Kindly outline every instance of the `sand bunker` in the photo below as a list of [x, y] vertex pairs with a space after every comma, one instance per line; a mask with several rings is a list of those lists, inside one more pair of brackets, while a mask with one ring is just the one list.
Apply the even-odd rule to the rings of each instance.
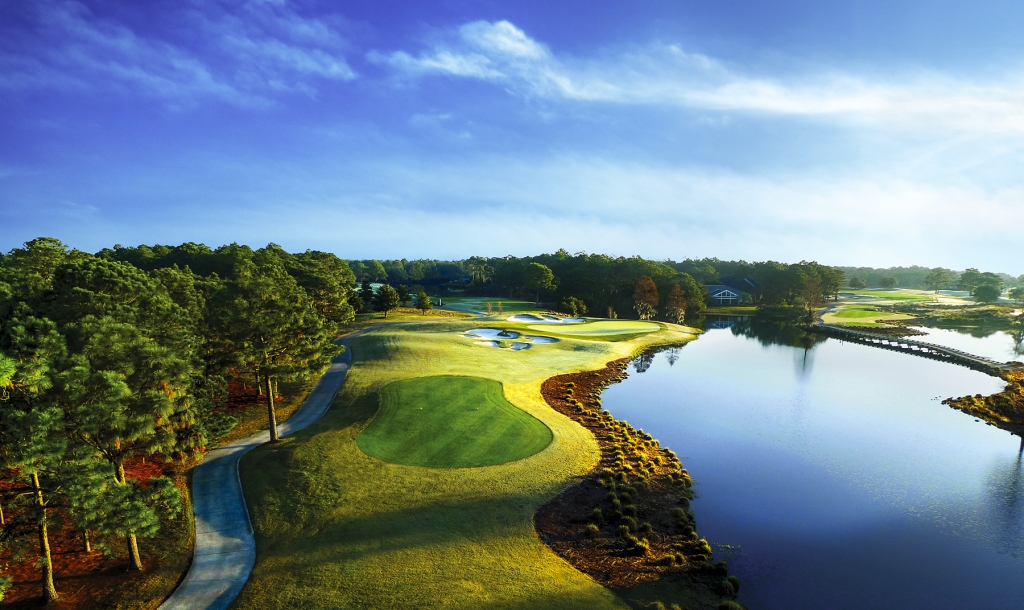
[[[528, 349], [535, 344], [547, 344], [559, 342], [556, 338], [536, 335], [523, 336], [519, 333], [505, 329], [489, 328], [480, 328], [467, 331], [461, 336], [465, 338], [475, 340], [473, 345], [517, 351]], [[508, 343], [504, 342], [517, 338], [521, 340]]]
[[558, 339], [552, 337], [540, 336], [529, 335], [525, 335], [522, 339], [530, 341], [535, 344], [547, 344], [554, 343], [558, 342]]
[[520, 333], [503, 329], [487, 328], [479, 328], [466, 331], [465, 336], [469, 338], [475, 338], [493, 340], [507, 340], [519, 338]]
[[536, 324], [574, 324], [586, 322], [585, 318], [565, 318], [544, 314], [516, 314], [506, 319], [509, 321]]

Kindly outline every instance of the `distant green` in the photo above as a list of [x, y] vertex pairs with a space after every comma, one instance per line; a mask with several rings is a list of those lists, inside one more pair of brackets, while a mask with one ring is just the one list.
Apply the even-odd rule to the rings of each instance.
[[886, 300], [902, 300], [925, 301], [932, 301], [936, 300], [933, 295], [918, 293], [891, 291], [863, 290], [851, 290], [850, 293], [864, 296], [873, 297]]
[[845, 307], [834, 313], [835, 318], [875, 318], [884, 317], [885, 314], [874, 309], [865, 309], [850, 307]]
[[456, 376], [430, 376], [392, 382], [381, 389], [379, 411], [357, 440], [357, 446], [368, 455], [387, 462], [406, 465], [441, 468], [457, 468], [495, 465], [522, 459], [538, 452], [550, 444], [552, 437], [550, 429], [539, 420], [508, 402], [498, 381], [476, 377]]
[[599, 337], [619, 335], [632, 335], [657, 331], [661, 329], [661, 325], [651, 322], [631, 320], [613, 320], [611, 321], [601, 321], [582, 324], [537, 324], [527, 326], [532, 330], [576, 337]]

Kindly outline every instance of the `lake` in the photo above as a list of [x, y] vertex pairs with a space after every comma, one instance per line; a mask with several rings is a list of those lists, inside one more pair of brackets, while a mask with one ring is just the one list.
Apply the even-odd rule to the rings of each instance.
[[955, 365], [821, 337], [805, 337], [798, 329], [751, 319], [729, 329], [712, 329], [691, 344], [635, 360], [628, 379], [604, 391], [604, 409], [648, 432], [679, 454], [697, 484], [698, 499], [692, 504], [700, 534], [711, 542], [717, 559], [725, 558], [742, 583], [739, 601], [754, 609], [1010, 608], [1024, 606], [1024, 479], [1018, 438], [941, 404], [942, 398], [1002, 390], [1002, 381]]

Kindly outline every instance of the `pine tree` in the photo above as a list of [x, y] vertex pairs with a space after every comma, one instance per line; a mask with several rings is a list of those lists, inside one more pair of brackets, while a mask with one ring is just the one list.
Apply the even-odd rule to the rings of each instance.
[[[39, 562], [42, 572], [42, 594], [47, 604], [59, 598], [54, 582], [54, 572], [49, 539], [49, 527], [52, 516], [53, 474], [64, 464], [67, 450], [63, 412], [50, 391], [53, 386], [53, 379], [66, 352], [65, 345], [53, 322], [33, 316], [24, 302], [15, 308], [0, 334], [0, 352], [5, 362], [0, 407], [0, 470], [15, 469], [27, 485], [27, 491], [17, 497], [21, 505], [21, 520], [31, 524], [38, 541]], [[13, 522], [4, 527], [5, 531], [15, 531], [19, 524]]]
[[376, 310], [384, 313], [384, 317], [387, 318], [387, 314], [398, 307], [400, 302], [400, 297], [397, 291], [389, 285], [385, 284], [378, 290], [374, 300], [374, 307]]
[[416, 308], [420, 310], [421, 314], [425, 315], [427, 311], [431, 310], [433, 307], [431, 300], [425, 291], [421, 291], [417, 293], [415, 304]]
[[247, 368], [264, 384], [271, 440], [278, 441], [273, 381], [278, 375], [290, 379], [308, 378], [319, 374], [342, 349], [333, 343], [335, 331], [317, 312], [307, 294], [278, 263], [257, 259], [259, 263], [243, 260], [222, 296], [217, 315], [223, 336], [227, 337], [242, 366]]

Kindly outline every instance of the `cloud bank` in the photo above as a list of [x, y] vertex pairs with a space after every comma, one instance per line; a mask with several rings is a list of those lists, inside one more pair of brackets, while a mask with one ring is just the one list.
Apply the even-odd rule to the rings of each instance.
[[927, 131], [944, 130], [977, 135], [1024, 135], [1024, 69], [1016, 68], [997, 81], [967, 81], [938, 73], [892, 74], [887, 77], [865, 76], [830, 69], [784, 77], [758, 76], [701, 53], [686, 52], [679, 44], [654, 43], [598, 58], [579, 58], [556, 53], [508, 21], [477, 21], [463, 25], [442, 41], [414, 55], [404, 51], [370, 52], [369, 61], [388, 66], [406, 77], [419, 78], [437, 75], [490, 81], [519, 95], [550, 99], [628, 105], [650, 105], [719, 111], [792, 116], [884, 126], [889, 129]]

